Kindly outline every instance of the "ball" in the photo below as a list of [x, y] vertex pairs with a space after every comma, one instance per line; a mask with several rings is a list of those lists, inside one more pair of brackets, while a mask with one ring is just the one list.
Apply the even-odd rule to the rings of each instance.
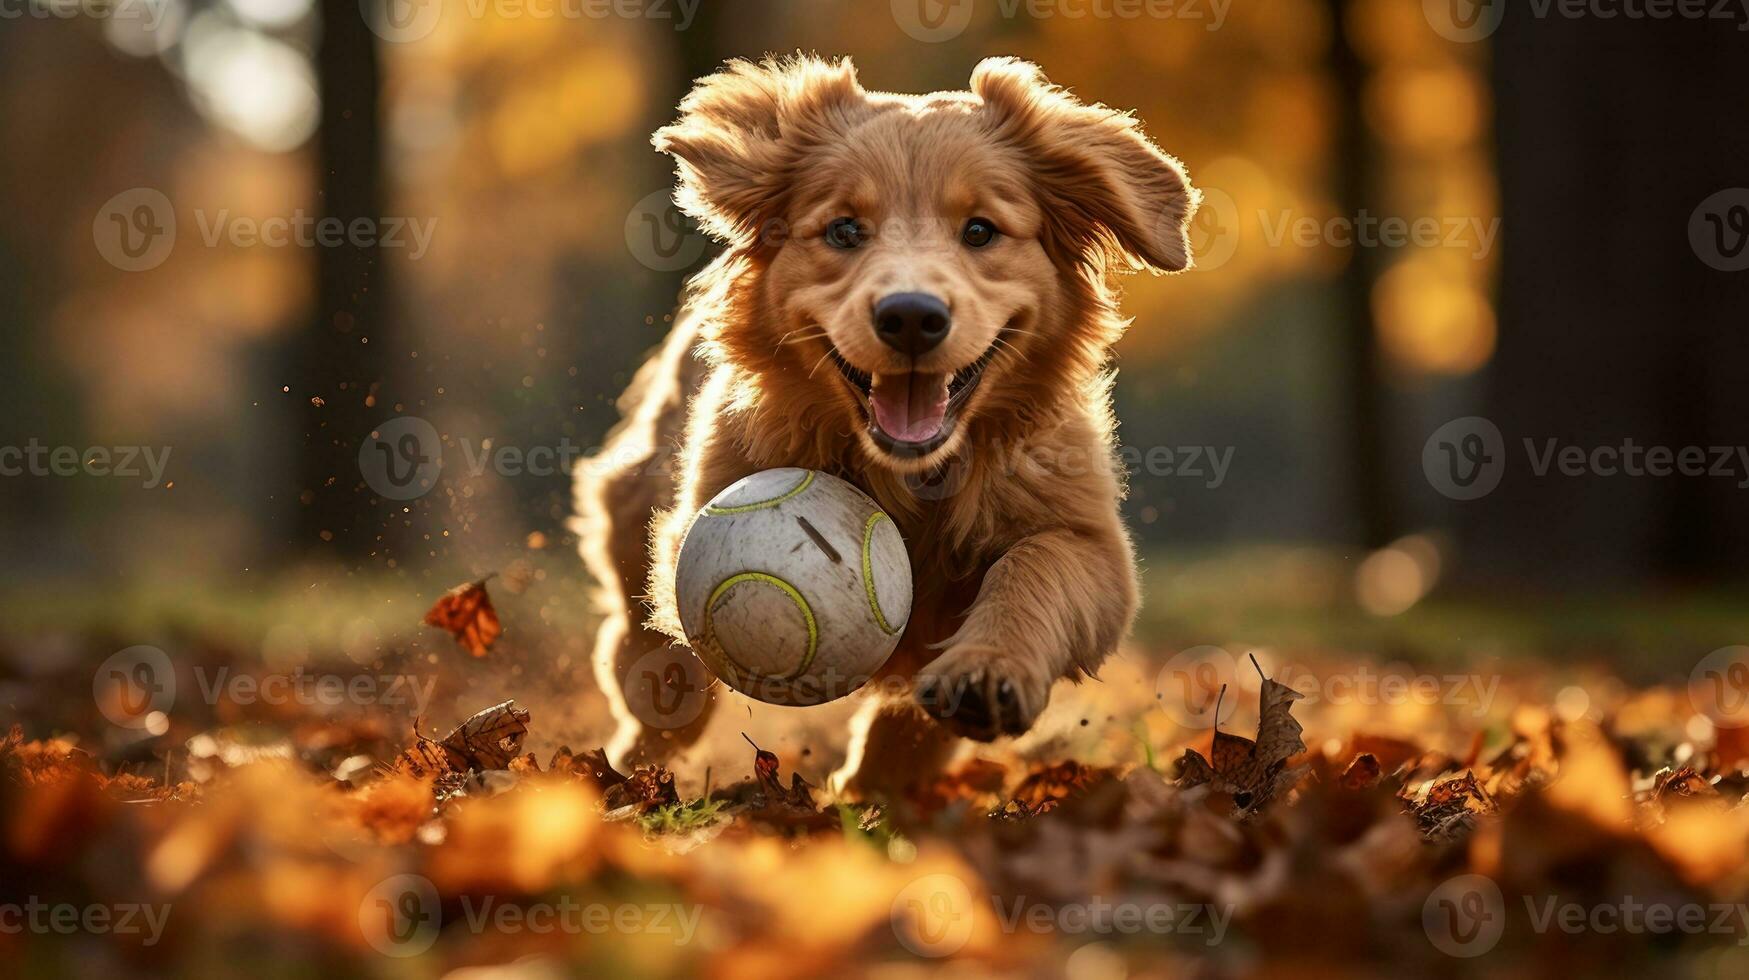
[[913, 598], [910, 560], [903, 540], [890, 517], [862, 490], [830, 474], [801, 468], [780, 468], [758, 472], [729, 486], [700, 511], [682, 543], [675, 585], [681, 624], [692, 650], [728, 686], [764, 702], [795, 706], [818, 704], [845, 696], [867, 682], [892, 654], [909, 619]]

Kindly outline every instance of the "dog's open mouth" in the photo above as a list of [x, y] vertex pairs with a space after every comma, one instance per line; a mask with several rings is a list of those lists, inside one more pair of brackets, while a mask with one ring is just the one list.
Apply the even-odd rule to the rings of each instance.
[[912, 372], [872, 375], [855, 368], [833, 348], [830, 357], [866, 409], [870, 436], [881, 449], [896, 456], [917, 457], [926, 455], [943, 445], [952, 435], [958, 411], [966, 404], [995, 353], [995, 343], [976, 361], [954, 373]]

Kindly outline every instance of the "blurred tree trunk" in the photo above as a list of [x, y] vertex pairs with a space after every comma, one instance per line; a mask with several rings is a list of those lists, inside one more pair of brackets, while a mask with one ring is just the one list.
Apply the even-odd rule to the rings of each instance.
[[1573, 580], [1694, 579], [1743, 574], [1749, 566], [1749, 496], [1740, 459], [1728, 476], [1536, 476], [1524, 443], [1595, 446], [1732, 447], [1749, 445], [1749, 271], [1727, 272], [1708, 266], [1688, 237], [1697, 206], [1719, 191], [1749, 185], [1749, 128], [1743, 126], [1743, 69], [1749, 62], [1749, 36], [1727, 21], [1531, 17], [1528, 8], [1512, 7], [1494, 38], [1494, 84], [1503, 226], [1498, 351], [1490, 369], [1485, 411], [1506, 439], [1507, 467], [1498, 490], [1460, 510], [1471, 570]]
[[[728, 5], [721, 3], [700, 3], [694, 22], [688, 30], [674, 32], [683, 85], [678, 94], [683, 96], [693, 81], [716, 70], [730, 57], [751, 55], [737, 50], [724, 35], [725, 18], [724, 12]], [[753, 18], [753, 9], [736, 9], [737, 19], [743, 22]], [[736, 8], [748, 8], [753, 5], [739, 4]]]
[[[1397, 536], [1398, 530], [1385, 465], [1384, 405], [1386, 393], [1371, 296], [1384, 264], [1380, 249], [1356, 245], [1348, 250], [1348, 263], [1341, 277], [1338, 307], [1341, 358], [1337, 384], [1345, 399], [1342, 431], [1347, 436], [1346, 480], [1361, 543], [1370, 548], [1381, 547]], [[1353, 0], [1327, 0], [1333, 31], [1331, 69], [1338, 96], [1332, 169], [1338, 214], [1381, 213], [1377, 149], [1362, 112], [1369, 69], [1347, 32]]]
[[[315, 247], [316, 291], [314, 314], [294, 353], [305, 445], [300, 456], [301, 505], [297, 542], [300, 547], [355, 560], [371, 553], [384, 535], [383, 506], [364, 483], [358, 461], [359, 446], [375, 425], [398, 414], [391, 392], [384, 390], [389, 355], [399, 349], [390, 316], [385, 269], [373, 234], [371, 246], [348, 241], [335, 247]], [[323, 0], [321, 40], [314, 57], [322, 113], [315, 141], [320, 215], [346, 223], [363, 218], [375, 224], [385, 216], [379, 117], [381, 76], [378, 47], [356, 0]]]

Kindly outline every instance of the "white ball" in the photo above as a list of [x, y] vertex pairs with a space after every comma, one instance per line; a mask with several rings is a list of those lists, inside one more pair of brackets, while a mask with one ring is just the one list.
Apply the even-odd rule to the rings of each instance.
[[871, 498], [850, 483], [824, 472], [782, 467], [756, 473], [728, 487], [701, 510], [683, 542], [678, 563], [676, 587], [680, 620], [690, 645], [708, 667], [728, 685], [756, 699], [782, 705], [814, 705], [842, 697], [866, 683], [894, 651], [908, 620], [913, 600], [910, 558], [895, 524]]

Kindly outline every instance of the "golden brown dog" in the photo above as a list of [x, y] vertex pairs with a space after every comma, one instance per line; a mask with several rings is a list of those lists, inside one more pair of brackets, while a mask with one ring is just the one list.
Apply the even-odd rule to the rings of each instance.
[[874, 769], [885, 758], [922, 777], [962, 735], [983, 741], [1028, 730], [1058, 680], [1092, 673], [1126, 633], [1139, 595], [1132, 549], [1117, 509], [1124, 489], [1114, 458], [1109, 348], [1124, 329], [1111, 279], [1123, 269], [1182, 270], [1190, 264], [1185, 233], [1198, 199], [1178, 161], [1157, 149], [1128, 114], [1080, 102], [1024, 61], [989, 58], [974, 69], [969, 91], [913, 96], [864, 91], [849, 60], [738, 62], [700, 81], [653, 143], [677, 161], [679, 205], [727, 248], [692, 284], [673, 332], [621, 400], [626, 418], [576, 482], [583, 555], [602, 584], [608, 622], [597, 642], [597, 671], [620, 726], [609, 753], [617, 761], [664, 756], [698, 738], [713, 699], [698, 661], [685, 650], [672, 597], [677, 549], [699, 507], [733, 482], [760, 469], [798, 465], [840, 474], [873, 495], [901, 529], [914, 561], [914, 612], [884, 679], [900, 681], [910, 697], [877, 701], [861, 715], [846, 771], [867, 787], [892, 783]]

